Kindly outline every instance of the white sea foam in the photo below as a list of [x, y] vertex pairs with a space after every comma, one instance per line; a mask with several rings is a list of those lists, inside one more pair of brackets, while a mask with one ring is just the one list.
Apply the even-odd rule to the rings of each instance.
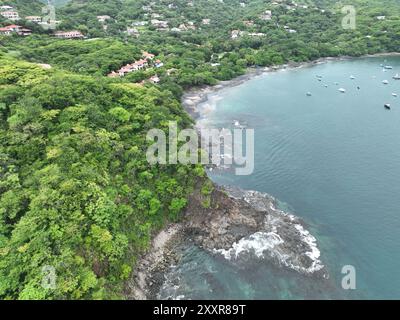
[[317, 241], [315, 237], [311, 235], [309, 231], [304, 229], [303, 225], [297, 224], [296, 223], [295, 227], [302, 236], [303, 241], [308, 244], [310, 250], [305, 253], [312, 261], [312, 265], [306, 271], [310, 273], [320, 270], [324, 267], [319, 259], [320, 257], [320, 251], [317, 246]]
[[237, 259], [241, 253], [246, 252], [252, 252], [259, 258], [263, 258], [266, 251], [271, 250], [277, 245], [283, 243], [283, 241], [279, 235], [275, 233], [271, 232], [258, 232], [253, 234], [248, 237], [244, 238], [233, 244], [231, 248], [227, 250], [221, 249], [214, 249], [215, 253], [219, 253], [229, 260], [233, 258]]

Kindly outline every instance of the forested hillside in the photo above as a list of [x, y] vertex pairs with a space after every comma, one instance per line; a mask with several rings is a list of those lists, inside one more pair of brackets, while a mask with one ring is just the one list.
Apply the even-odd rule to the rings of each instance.
[[[44, 70], [40, 66], [8, 58], [2, 53], [0, 71], [0, 98], [1, 102], [0, 133], [0, 293], [1, 298], [39, 299], [50, 298], [109, 298], [121, 294], [123, 281], [127, 279], [135, 264], [135, 257], [148, 245], [151, 231], [178, 218], [196, 177], [203, 175], [203, 169], [186, 166], [150, 166], [145, 159], [147, 144], [145, 137], [149, 128], [166, 128], [168, 120], [176, 120], [183, 127], [188, 127], [190, 121], [170, 92], [127, 84], [120, 84], [84, 76]], [[57, 273], [57, 289], [48, 291], [41, 286], [43, 265], [53, 266]]]
[[[400, 50], [400, 8], [394, 0], [388, 0], [380, 4], [373, 1], [358, 1], [354, 3], [357, 12], [355, 29], [342, 28], [342, 4], [331, 1], [318, 1], [316, 5], [293, 5], [291, 1], [283, 1], [279, 4], [258, 0], [250, 1], [243, 7], [235, 0], [220, 3], [216, 0], [199, 0], [189, 5], [188, 1], [175, 1], [170, 9], [169, 3], [155, 1], [146, 6], [146, 1], [83, 1], [73, 0], [57, 12], [57, 19], [61, 19], [60, 30], [78, 29], [89, 38], [104, 38], [108, 40], [65, 41], [37, 35], [27, 38], [9, 37], [0, 41], [6, 47], [15, 55], [31, 61], [46, 63], [71, 71], [86, 74], [106, 75], [129, 62], [143, 49], [153, 53], [164, 62], [164, 67], [157, 71], [162, 83], [186, 88], [194, 85], [213, 84], [218, 80], [225, 80], [241, 74], [250, 66], [267, 66], [293, 61], [305, 61], [328, 56], [350, 55], [354, 56]], [[153, 74], [148, 72], [137, 72], [126, 77], [122, 81], [140, 82]], [[152, 25], [154, 20], [168, 22], [168, 27], [160, 29]], [[108, 15], [109, 19], [102, 23], [97, 20], [97, 15]], [[272, 11], [270, 19], [261, 19], [266, 10]], [[136, 36], [129, 35], [128, 29], [135, 29]], [[384, 14], [385, 20], [376, 19]]]
[[[42, 31], [40, 26], [21, 20], [18, 24], [30, 26], [34, 32], [29, 36], [12, 35], [0, 36], [0, 299], [71, 299], [122, 298], [124, 282], [134, 272], [136, 257], [148, 247], [151, 233], [179, 217], [186, 204], [188, 196], [197, 180], [205, 174], [203, 168], [194, 166], [150, 166], [145, 159], [147, 131], [152, 128], [166, 128], [169, 120], [176, 120], [183, 129], [193, 125], [178, 101], [185, 89], [230, 79], [246, 72], [247, 67], [276, 65], [288, 62], [308, 61], [322, 57], [346, 55], [357, 56], [382, 52], [400, 51], [400, 4], [393, 0], [380, 1], [364, 0], [352, 1], [358, 11], [356, 29], [344, 29], [341, 24], [343, 3], [329, 0], [299, 1], [295, 6], [293, 1], [235, 0], [154, 1], [130, 0], [72, 0], [57, 10], [58, 31], [79, 30], [86, 38], [77, 40], [55, 38], [51, 31]], [[142, 58], [145, 51], [155, 55], [150, 67], [112, 78], [107, 76], [124, 66]], [[42, 4], [38, 1], [19, 0], [11, 2], [22, 15], [39, 14]], [[53, 291], [43, 288], [43, 266], [54, 266], [57, 276], [57, 287]], [[150, 77], [158, 75], [160, 82], [149, 83]], [[1, 18], [0, 25], [5, 26], [13, 23]], [[101, 22], [97, 16], [108, 16]]]

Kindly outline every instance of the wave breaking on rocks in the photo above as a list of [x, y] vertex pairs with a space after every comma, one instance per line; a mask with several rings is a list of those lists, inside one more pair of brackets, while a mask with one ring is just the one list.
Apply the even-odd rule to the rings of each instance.
[[307, 230], [304, 223], [300, 218], [278, 209], [276, 199], [267, 194], [255, 191], [245, 191], [237, 188], [225, 187], [218, 187], [212, 194], [214, 204], [220, 203], [210, 210], [191, 216], [186, 228], [197, 244], [213, 253], [222, 255], [227, 260], [236, 261], [247, 259], [264, 259], [271, 261], [277, 265], [289, 268], [303, 274], [311, 274], [325, 278], [329, 277], [324, 265], [322, 264], [316, 238]]

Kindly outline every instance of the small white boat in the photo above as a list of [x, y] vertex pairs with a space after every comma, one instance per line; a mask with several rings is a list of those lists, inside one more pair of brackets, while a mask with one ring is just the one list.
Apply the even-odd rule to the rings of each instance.
[[308, 96], [312, 96], [312, 93], [311, 92], [307, 92], [306, 95]]
[[393, 75], [393, 79], [398, 80], [400, 80], [400, 75], [397, 73], [394, 77]]
[[353, 76], [350, 76], [350, 79], [353, 80], [355, 79], [355, 76], [351, 75]]
[[392, 93], [393, 98], [394, 97], [397, 97], [398, 96], [397, 93]]
[[326, 84], [323, 86], [326, 88], [328, 88], [328, 85]]
[[390, 83], [389, 82], [388, 80], [383, 80], [382, 83], [386, 85]]
[[347, 91], [343, 88], [341, 88], [338, 90], [342, 93], [345, 93]]
[[385, 108], [390, 110], [391, 109], [391, 105], [388, 103], [384, 105]]
[[240, 126], [240, 122], [236, 120], [233, 122], [234, 126], [239, 127]]
[[393, 67], [389, 65], [384, 66], [384, 68], [388, 70], [394, 69], [393, 68]]

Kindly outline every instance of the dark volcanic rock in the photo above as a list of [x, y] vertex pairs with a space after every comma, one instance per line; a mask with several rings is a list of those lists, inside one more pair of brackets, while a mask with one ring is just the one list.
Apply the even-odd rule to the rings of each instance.
[[275, 199], [269, 195], [253, 191], [244, 191], [236, 188], [222, 187], [216, 187], [210, 196], [211, 205], [208, 209], [203, 207], [204, 196], [199, 192], [195, 192], [192, 196], [189, 206], [186, 211], [186, 221], [185, 228], [187, 235], [191, 238], [200, 246], [208, 250], [221, 255], [230, 260], [239, 259], [250, 254], [256, 259], [268, 259], [279, 265], [292, 269], [304, 274], [313, 274], [323, 277], [328, 278], [326, 270], [319, 259], [320, 253], [316, 244], [316, 240], [306, 229], [303, 222], [297, 217], [277, 209]]

